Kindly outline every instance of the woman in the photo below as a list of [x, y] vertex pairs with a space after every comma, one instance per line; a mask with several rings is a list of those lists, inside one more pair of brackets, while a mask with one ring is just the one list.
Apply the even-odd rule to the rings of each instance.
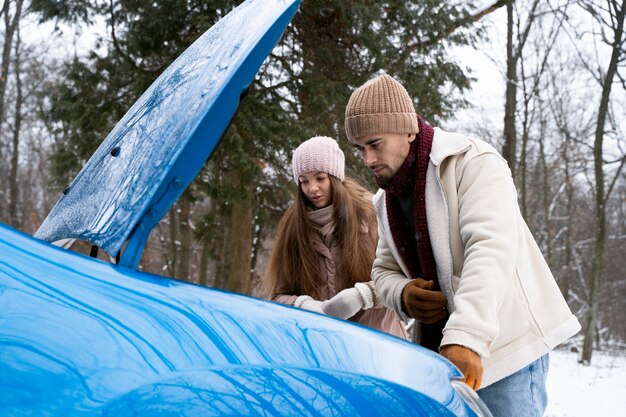
[[360, 323], [406, 339], [404, 327], [392, 311], [381, 304], [370, 276], [377, 242], [377, 229], [375, 213], [371, 201], [371, 194], [356, 182], [345, 178], [345, 156], [334, 139], [326, 137], [313, 137], [300, 145], [293, 153], [292, 164], [294, 179], [299, 189], [296, 200], [285, 213], [278, 226], [273, 251], [270, 257], [265, 282], [268, 294], [273, 301]]

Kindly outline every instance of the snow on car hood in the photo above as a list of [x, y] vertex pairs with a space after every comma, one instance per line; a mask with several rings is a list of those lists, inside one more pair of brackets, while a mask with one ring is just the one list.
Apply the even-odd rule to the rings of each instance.
[[118, 254], [125, 242], [129, 241], [126, 251], [133, 252], [123, 264], [135, 267], [148, 234], [198, 173], [215, 148], [238, 107], [241, 95], [247, 88], [297, 10], [300, 0], [247, 0], [218, 22], [197, 40], [151, 85], [114, 128], [64, 193], [34, 236], [50, 242], [68, 238], [78, 238], [99, 246], [112, 256]]

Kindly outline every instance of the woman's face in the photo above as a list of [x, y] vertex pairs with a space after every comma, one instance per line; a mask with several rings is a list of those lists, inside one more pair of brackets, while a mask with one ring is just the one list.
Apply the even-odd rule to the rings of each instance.
[[331, 204], [331, 182], [328, 174], [323, 172], [309, 172], [299, 176], [300, 187], [304, 195], [313, 206], [318, 209], [326, 207]]

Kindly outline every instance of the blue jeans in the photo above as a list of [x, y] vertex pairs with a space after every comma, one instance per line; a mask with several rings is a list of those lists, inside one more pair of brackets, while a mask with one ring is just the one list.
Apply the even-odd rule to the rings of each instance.
[[494, 417], [542, 417], [547, 405], [547, 393], [545, 384], [549, 365], [549, 358], [547, 354], [526, 367], [505, 378], [477, 391], [478, 395], [487, 405]]

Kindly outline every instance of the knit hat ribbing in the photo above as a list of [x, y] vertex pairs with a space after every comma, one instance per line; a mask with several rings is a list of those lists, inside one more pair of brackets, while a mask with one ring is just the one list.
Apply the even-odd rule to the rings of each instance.
[[336, 177], [343, 182], [345, 178], [345, 156], [343, 152], [339, 147], [337, 141], [329, 137], [322, 136], [318, 136], [310, 139], [299, 145], [293, 153], [292, 160], [292, 170], [295, 183], [299, 185], [299, 177], [303, 174], [314, 171], [327, 173]]
[[352, 140], [369, 134], [382, 133], [418, 133], [419, 129], [414, 105], [406, 89], [397, 81], [386, 73], [368, 81], [352, 93], [346, 108], [345, 117], [345, 129], [348, 139]]

